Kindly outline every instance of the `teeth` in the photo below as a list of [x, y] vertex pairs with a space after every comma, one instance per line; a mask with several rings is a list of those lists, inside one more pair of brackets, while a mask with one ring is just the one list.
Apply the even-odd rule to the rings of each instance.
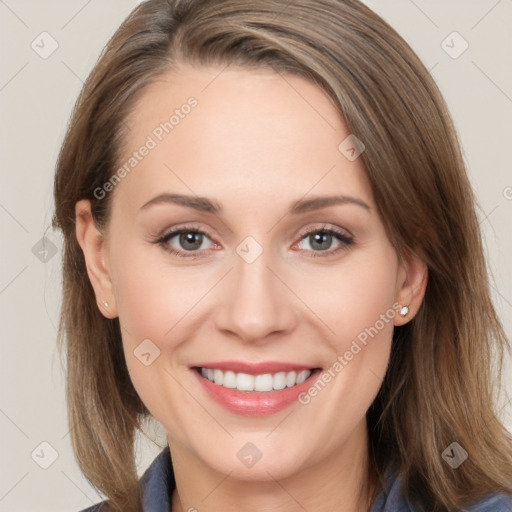
[[243, 391], [250, 391], [254, 390], [254, 377], [250, 375], [242, 373], [238, 373], [236, 379], [236, 389]]
[[280, 390], [285, 388], [286, 386], [286, 373], [284, 372], [280, 372], [276, 374], [272, 377], [273, 382], [272, 383], [273, 389]]
[[225, 373], [224, 371], [223, 381], [222, 385], [227, 388], [236, 388], [237, 384], [237, 378], [235, 373], [231, 371], [226, 371]]
[[253, 377], [254, 381], [254, 391], [272, 391], [273, 387], [273, 379], [272, 374], [265, 374], [261, 375], [257, 375]]
[[293, 371], [286, 374], [286, 386], [288, 387], [292, 387], [296, 382], [296, 373], [297, 372]]
[[217, 369], [214, 370], [214, 376], [213, 374], [215, 384], [219, 385], [223, 385], [223, 373], [221, 370]]
[[296, 383], [299, 384], [305, 381], [309, 376], [311, 372], [307, 370], [303, 370], [298, 374], [296, 379]]
[[201, 375], [217, 385], [221, 385], [227, 388], [234, 389], [241, 391], [247, 391], [268, 392], [274, 390], [281, 390], [287, 387], [289, 388], [302, 383], [312, 374], [311, 370], [305, 370], [298, 372], [293, 371], [287, 372], [280, 372], [273, 374], [252, 375], [244, 373], [235, 373], [231, 371], [223, 371], [219, 369], [211, 369], [201, 368]]

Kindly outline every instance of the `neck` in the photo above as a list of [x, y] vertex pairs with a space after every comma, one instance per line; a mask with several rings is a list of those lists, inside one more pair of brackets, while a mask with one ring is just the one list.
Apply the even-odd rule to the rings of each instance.
[[296, 472], [278, 480], [270, 477], [264, 481], [250, 481], [237, 479], [233, 473], [224, 474], [210, 467], [180, 443], [169, 438], [176, 484], [172, 497], [172, 512], [212, 512], [220, 510], [227, 512], [254, 512], [258, 511], [295, 512], [306, 510], [314, 510], [318, 512], [330, 512], [334, 510], [341, 512], [360, 512], [369, 510], [375, 493], [376, 488], [369, 475], [368, 442], [365, 420], [352, 433], [349, 439], [336, 451], [331, 453], [329, 457], [307, 464]]

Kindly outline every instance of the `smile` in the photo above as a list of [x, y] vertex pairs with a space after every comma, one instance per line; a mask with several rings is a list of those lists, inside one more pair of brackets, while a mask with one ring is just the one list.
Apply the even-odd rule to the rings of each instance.
[[204, 378], [217, 385], [230, 389], [235, 389], [239, 391], [260, 392], [267, 392], [275, 390], [281, 390], [285, 388], [290, 388], [302, 383], [312, 374], [312, 370], [292, 371], [287, 372], [283, 371], [272, 374], [268, 373], [253, 375], [241, 372], [225, 371], [218, 369], [207, 368], [201, 367], [198, 370]]
[[322, 372], [321, 368], [292, 363], [276, 362], [251, 363], [239, 361], [228, 361], [224, 362], [199, 363], [189, 368], [208, 398], [220, 405], [228, 411], [237, 415], [248, 416], [265, 416], [274, 414], [298, 402], [298, 396], [309, 388]]

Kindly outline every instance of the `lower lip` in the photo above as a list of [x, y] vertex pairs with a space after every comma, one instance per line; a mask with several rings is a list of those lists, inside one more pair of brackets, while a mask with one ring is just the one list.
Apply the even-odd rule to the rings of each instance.
[[192, 370], [194, 374], [211, 398], [231, 412], [239, 415], [252, 416], [266, 416], [279, 412], [298, 400], [298, 396], [310, 387], [321, 370], [317, 369], [302, 383], [289, 388], [267, 392], [246, 392], [228, 388], [216, 384], [201, 376], [194, 368]]

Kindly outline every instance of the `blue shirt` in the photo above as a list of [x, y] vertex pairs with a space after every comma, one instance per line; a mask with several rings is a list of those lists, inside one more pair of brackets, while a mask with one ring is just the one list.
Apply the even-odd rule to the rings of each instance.
[[[155, 459], [147, 469], [140, 480], [143, 494], [143, 512], [171, 512], [169, 500], [175, 487], [175, 483], [170, 454], [168, 445]], [[402, 494], [401, 489], [401, 482], [399, 477], [389, 479], [385, 490], [381, 491], [372, 505], [370, 512], [416, 512], [416, 510]], [[512, 512], [512, 499], [502, 494], [492, 494], [460, 512]], [[80, 511], [83, 512], [101, 512], [101, 503]]]

